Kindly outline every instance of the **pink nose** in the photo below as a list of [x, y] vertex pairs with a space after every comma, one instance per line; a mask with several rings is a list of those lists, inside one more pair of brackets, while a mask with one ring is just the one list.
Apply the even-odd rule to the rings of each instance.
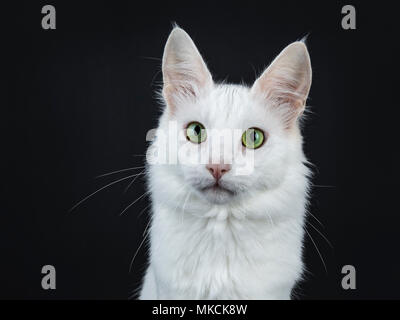
[[206, 165], [207, 170], [210, 172], [217, 182], [225, 173], [226, 173], [231, 170], [231, 165], [227, 164], [210, 164]]

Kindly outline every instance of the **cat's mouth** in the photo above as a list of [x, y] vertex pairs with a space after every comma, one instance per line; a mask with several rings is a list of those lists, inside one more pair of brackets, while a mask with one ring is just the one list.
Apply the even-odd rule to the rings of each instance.
[[221, 183], [214, 183], [212, 184], [207, 186], [200, 189], [205, 198], [212, 203], [218, 204], [222, 204], [226, 203], [232, 199], [235, 195], [236, 194], [235, 192], [224, 185], [221, 185]]
[[202, 188], [202, 191], [219, 193], [223, 193], [224, 192], [229, 194], [233, 196], [235, 193], [231, 190], [221, 185], [220, 183], [216, 182], [215, 184]]

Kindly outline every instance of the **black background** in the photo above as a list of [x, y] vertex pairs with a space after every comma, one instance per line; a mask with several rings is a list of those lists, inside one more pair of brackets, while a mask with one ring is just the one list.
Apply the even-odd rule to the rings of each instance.
[[[397, 231], [399, 223], [397, 166], [399, 158], [396, 111], [399, 107], [397, 72], [394, 65], [399, 53], [395, 49], [398, 30], [396, 12], [390, 2], [364, 3], [351, 2], [357, 9], [357, 30], [342, 30], [341, 25], [341, 8], [347, 1], [304, 1], [178, 2], [166, 1], [141, 3], [109, 1], [105, 2], [75, 1], [18, 1], [13, 6], [2, 4], [4, 68], [6, 92], [2, 96], [2, 158], [7, 160], [2, 169], [2, 193], [0, 223], [0, 298], [79, 299], [127, 299], [138, 286], [145, 268], [146, 250], [143, 246], [129, 271], [129, 264], [142, 239], [149, 213], [138, 214], [149, 204], [145, 197], [123, 215], [118, 214], [145, 191], [143, 179], [138, 179], [127, 193], [123, 192], [129, 181], [105, 189], [70, 213], [69, 209], [86, 195], [127, 173], [95, 179], [99, 174], [124, 168], [143, 165], [147, 131], [156, 126], [159, 109], [153, 93], [161, 81], [160, 60], [171, 25], [175, 21], [191, 35], [207, 62], [216, 80], [252, 83], [256, 77], [287, 44], [309, 34], [307, 41], [313, 66], [313, 83], [309, 99], [310, 113], [304, 129], [306, 155], [316, 167], [310, 212], [324, 224], [324, 228], [310, 216], [309, 221], [329, 239], [333, 248], [309, 225], [308, 231], [314, 239], [326, 263], [326, 272], [317, 251], [307, 236], [305, 242], [306, 278], [295, 291], [298, 299], [321, 299], [400, 298], [400, 263]], [[57, 272], [57, 289], [45, 291], [41, 287], [41, 267], [47, 264], [54, 265]], [[57, 30], [41, 29], [41, 7], [46, 4], [54, 4], [57, 14]], [[357, 289], [345, 291], [341, 287], [341, 268], [349, 263], [357, 269]]]

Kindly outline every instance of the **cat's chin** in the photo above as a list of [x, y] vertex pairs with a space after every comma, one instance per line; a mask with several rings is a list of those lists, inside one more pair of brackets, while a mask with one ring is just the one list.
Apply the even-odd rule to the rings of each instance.
[[216, 204], [223, 204], [228, 202], [232, 200], [232, 199], [235, 195], [236, 194], [232, 191], [219, 185], [211, 185], [213, 186], [206, 187], [201, 189], [200, 191], [204, 198], [205, 198], [210, 202]]

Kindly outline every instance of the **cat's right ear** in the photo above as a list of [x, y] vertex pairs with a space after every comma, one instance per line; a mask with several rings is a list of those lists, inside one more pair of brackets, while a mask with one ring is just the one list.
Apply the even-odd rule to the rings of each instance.
[[298, 41], [286, 47], [256, 81], [251, 89], [254, 94], [267, 100], [274, 106], [279, 107], [286, 125], [288, 127], [292, 126], [296, 119], [301, 115], [304, 110], [311, 84], [312, 76], [311, 64], [309, 54], [304, 42]]
[[168, 105], [173, 111], [180, 99], [185, 98], [189, 98], [194, 99], [199, 96], [202, 92], [211, 88], [213, 83], [211, 74], [208, 70], [206, 65], [191, 38], [185, 31], [178, 27], [175, 27], [169, 36], [164, 51], [162, 64], [163, 80], [163, 95]]

